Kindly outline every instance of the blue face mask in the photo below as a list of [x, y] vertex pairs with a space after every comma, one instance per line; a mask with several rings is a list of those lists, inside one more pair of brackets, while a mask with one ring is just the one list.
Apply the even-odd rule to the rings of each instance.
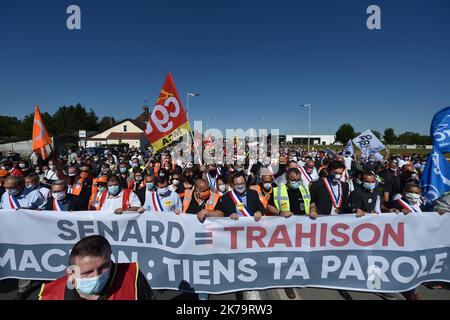
[[152, 182], [150, 183], [146, 183], [147, 190], [153, 190], [154, 188], [154, 183]]
[[127, 173], [127, 168], [122, 167], [122, 168], [119, 169], [121, 173]]
[[115, 196], [119, 194], [120, 190], [120, 186], [118, 185], [114, 185], [112, 186], [108, 186], [108, 191], [111, 195]]
[[96, 277], [90, 278], [81, 278], [77, 280], [77, 290], [82, 293], [88, 295], [92, 295], [101, 292], [107, 282], [109, 278], [110, 273], [110, 269], [109, 271], [104, 272], [100, 275]]
[[290, 188], [293, 189], [298, 189], [300, 187], [301, 183], [300, 181], [291, 181], [290, 184]]
[[376, 186], [376, 183], [363, 182], [365, 183], [362, 184], [364, 188], [370, 191], [374, 190]]

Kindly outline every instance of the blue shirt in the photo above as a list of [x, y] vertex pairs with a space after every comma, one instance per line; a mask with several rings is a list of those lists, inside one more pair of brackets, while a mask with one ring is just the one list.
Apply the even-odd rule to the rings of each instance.
[[[43, 195], [37, 190], [32, 190], [24, 188], [24, 190], [18, 195], [11, 197], [12, 202], [14, 199], [18, 201], [13, 204], [19, 203], [19, 209], [37, 209], [43, 207], [45, 204], [45, 199]], [[17, 209], [11, 206], [10, 197], [7, 192], [6, 192], [1, 196], [0, 207], [3, 209]]]

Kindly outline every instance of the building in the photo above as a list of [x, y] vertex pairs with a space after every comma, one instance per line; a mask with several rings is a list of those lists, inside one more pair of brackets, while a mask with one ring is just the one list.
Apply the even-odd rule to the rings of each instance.
[[[310, 138], [310, 144], [311, 146], [320, 145], [330, 145], [335, 144], [336, 140], [335, 141], [336, 137], [335, 135], [311, 135]], [[290, 143], [296, 145], [308, 145], [308, 135], [286, 135], [286, 139], [285, 141], [286, 143]]]
[[135, 119], [126, 119], [106, 130], [89, 136], [84, 141], [80, 140], [80, 145], [88, 147], [98, 147], [102, 145], [123, 144], [129, 144], [130, 148], [132, 146], [140, 148], [146, 148], [149, 144], [144, 132], [146, 125], [145, 117], [142, 115]]

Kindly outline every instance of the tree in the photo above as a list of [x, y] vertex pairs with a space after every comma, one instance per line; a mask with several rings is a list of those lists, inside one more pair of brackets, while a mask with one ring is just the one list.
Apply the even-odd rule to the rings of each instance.
[[354, 128], [349, 124], [344, 124], [340, 126], [336, 133], [336, 141], [345, 144], [351, 139], [355, 138], [356, 136], [356, 134]]
[[88, 113], [86, 110], [80, 103], [75, 106], [63, 106], [59, 108], [53, 116], [53, 120], [55, 125], [56, 134], [75, 133], [80, 130], [94, 131], [98, 131], [98, 118], [95, 113], [91, 108]]
[[379, 139], [381, 140], [381, 135], [379, 131], [375, 130], [371, 130], [374, 135]]
[[386, 129], [385, 129], [383, 138], [386, 144], [396, 144], [398, 139], [393, 128], [388, 128]]
[[114, 118], [112, 117], [108, 117], [106, 116], [101, 119], [98, 125], [98, 130], [100, 131], [104, 131], [110, 128], [116, 124], [116, 122]]

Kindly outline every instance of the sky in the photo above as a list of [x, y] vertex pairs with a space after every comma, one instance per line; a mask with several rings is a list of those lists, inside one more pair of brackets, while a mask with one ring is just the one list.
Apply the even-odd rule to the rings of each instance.
[[[190, 99], [190, 120], [203, 120], [205, 125], [221, 129], [232, 128], [279, 128], [282, 133], [306, 134], [308, 130], [308, 110], [298, 105], [311, 102], [311, 130], [313, 134], [334, 134], [341, 123], [351, 123], [357, 130], [394, 128], [397, 133], [413, 131], [428, 135], [433, 114], [450, 104], [450, 0], [438, 0], [184, 0], [160, 1], [148, 0], [107, 1], [101, 0], [44, 0], [38, 1], [0, 0], [0, 114], [22, 118], [33, 111], [34, 105], [39, 104], [41, 111], [52, 113], [60, 106], [79, 103], [94, 110], [98, 116], [114, 116], [117, 120], [139, 116], [145, 97], [153, 106], [168, 72], [172, 72], [179, 93], [185, 105], [186, 92], [199, 92], [201, 96]], [[66, 28], [67, 6], [75, 4], [81, 8], [81, 30], [71, 31]], [[381, 8], [382, 30], [367, 30], [367, 7], [373, 3]]]

